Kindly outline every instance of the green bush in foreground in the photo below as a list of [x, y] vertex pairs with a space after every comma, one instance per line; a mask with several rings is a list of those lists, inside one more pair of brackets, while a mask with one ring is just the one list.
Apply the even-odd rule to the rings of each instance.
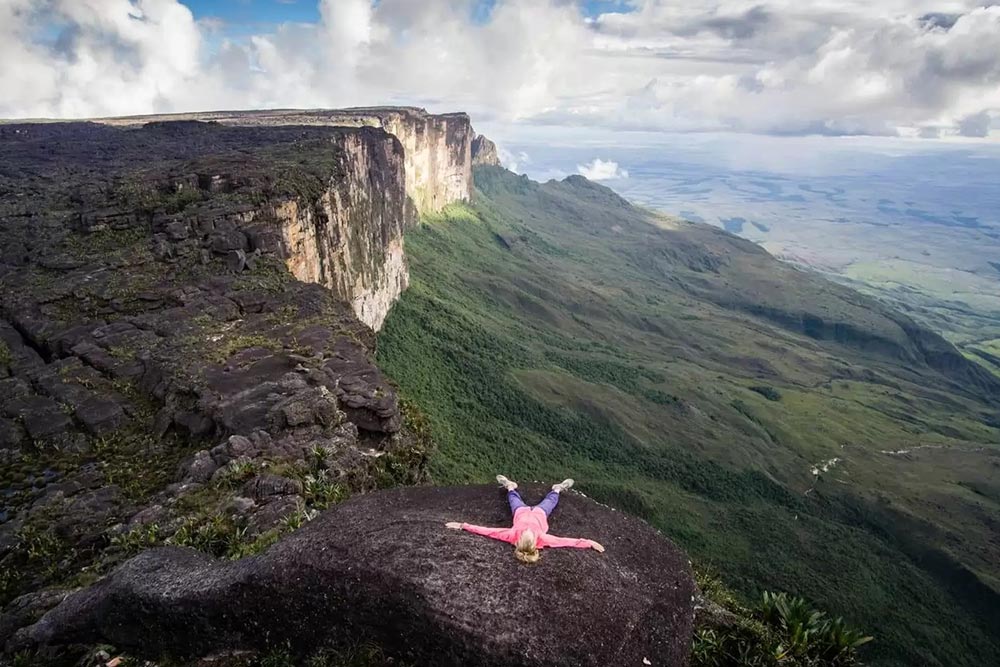
[[794, 667], [848, 667], [862, 665], [856, 650], [874, 639], [847, 626], [841, 618], [830, 619], [824, 612], [813, 609], [804, 599], [781, 593], [764, 592], [759, 607], [753, 610], [744, 608], [737, 604], [727, 592], [720, 601], [718, 587], [710, 586], [704, 592], [737, 616], [734, 625], [724, 628], [701, 628], [696, 631], [692, 648], [692, 666], [697, 667], [761, 667], [779, 665]]

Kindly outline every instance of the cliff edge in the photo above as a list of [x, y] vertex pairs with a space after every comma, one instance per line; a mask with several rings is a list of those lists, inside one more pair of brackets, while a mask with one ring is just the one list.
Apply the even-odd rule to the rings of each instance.
[[97, 119], [101, 123], [118, 126], [135, 126], [150, 122], [195, 120], [243, 127], [290, 126], [378, 127], [395, 136], [404, 148], [406, 192], [412, 199], [420, 213], [437, 212], [450, 203], [471, 199], [473, 190], [472, 171], [473, 140], [477, 136], [466, 113], [432, 114], [423, 109], [414, 107], [358, 107], [345, 109], [295, 110], [225, 111]]
[[[694, 583], [686, 555], [647, 524], [568, 492], [551, 518], [554, 533], [595, 538], [607, 547], [606, 553], [571, 549], [549, 549], [537, 566], [524, 566], [512, 557], [510, 545], [444, 528], [445, 521], [462, 520], [488, 525], [506, 525], [510, 518], [503, 493], [494, 486], [441, 488], [421, 487], [369, 494], [334, 507], [263, 554], [234, 562], [219, 562], [189, 549], [163, 548], [141, 554], [92, 587], [73, 594], [34, 625], [19, 632], [14, 644], [44, 646], [103, 640], [140, 656], [187, 659], [232, 650], [264, 651], [279, 645], [301, 655], [367, 640], [378, 644], [388, 656], [416, 665], [538, 666], [686, 666], [692, 633]], [[544, 488], [525, 488], [526, 499], [541, 498]]]

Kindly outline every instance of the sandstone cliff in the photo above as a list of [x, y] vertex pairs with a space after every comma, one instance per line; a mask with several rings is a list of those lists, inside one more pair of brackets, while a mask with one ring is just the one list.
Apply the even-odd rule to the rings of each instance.
[[374, 132], [351, 132], [338, 135], [334, 142], [334, 171], [318, 199], [290, 198], [250, 217], [259, 220], [273, 219], [280, 228], [283, 254], [288, 269], [297, 280], [322, 284], [349, 303], [360, 320], [375, 330], [379, 329], [392, 304], [408, 284], [408, 274], [403, 251], [403, 230], [417, 218], [405, 189], [404, 152], [392, 136]]
[[449, 203], [470, 199], [472, 195], [472, 143], [475, 136], [468, 115], [463, 113], [433, 115], [422, 109], [410, 107], [365, 107], [336, 110], [279, 110], [197, 113], [102, 119], [98, 122], [122, 126], [132, 126], [154, 121], [177, 120], [200, 120], [240, 126], [276, 126], [287, 125], [353, 127], [368, 126], [381, 127], [399, 139], [404, 149], [406, 190], [421, 213], [438, 211]]
[[[432, 115], [422, 109], [406, 107], [374, 107], [337, 110], [220, 112], [100, 119], [103, 124], [121, 127], [134, 127], [153, 122], [204, 120], [231, 126], [259, 128], [288, 126], [345, 128], [378, 127], [388, 132], [380, 146], [357, 138], [361, 136], [341, 133], [336, 146], [338, 161], [335, 172], [329, 174], [330, 185], [316, 202], [293, 198], [242, 215], [246, 222], [268, 217], [279, 223], [289, 270], [298, 280], [321, 283], [350, 304], [362, 322], [378, 331], [393, 302], [409, 284], [403, 244], [403, 229], [416, 222], [419, 213], [437, 212], [450, 203], [469, 200], [472, 194], [472, 148], [475, 135], [466, 113]], [[495, 151], [492, 142], [479, 135], [477, 145]], [[207, 176], [225, 182], [225, 174]], [[399, 149], [390, 146], [394, 137]]]

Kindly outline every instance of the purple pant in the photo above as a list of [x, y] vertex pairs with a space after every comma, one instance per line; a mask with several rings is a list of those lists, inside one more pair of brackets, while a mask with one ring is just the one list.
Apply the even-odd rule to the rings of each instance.
[[[546, 516], [550, 516], [558, 503], [560, 494], [555, 491], [550, 491], [545, 497], [542, 502], [535, 506], [542, 509]], [[512, 490], [507, 493], [507, 496], [512, 514], [518, 509], [527, 506], [521, 497], [517, 490]]]

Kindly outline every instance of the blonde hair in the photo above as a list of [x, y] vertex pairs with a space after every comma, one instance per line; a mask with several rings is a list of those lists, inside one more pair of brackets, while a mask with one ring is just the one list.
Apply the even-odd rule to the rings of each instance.
[[537, 539], [534, 533], [530, 530], [526, 530], [519, 536], [515, 545], [515, 550], [514, 554], [517, 559], [526, 564], [535, 564], [540, 558], [540, 553], [537, 547]]

